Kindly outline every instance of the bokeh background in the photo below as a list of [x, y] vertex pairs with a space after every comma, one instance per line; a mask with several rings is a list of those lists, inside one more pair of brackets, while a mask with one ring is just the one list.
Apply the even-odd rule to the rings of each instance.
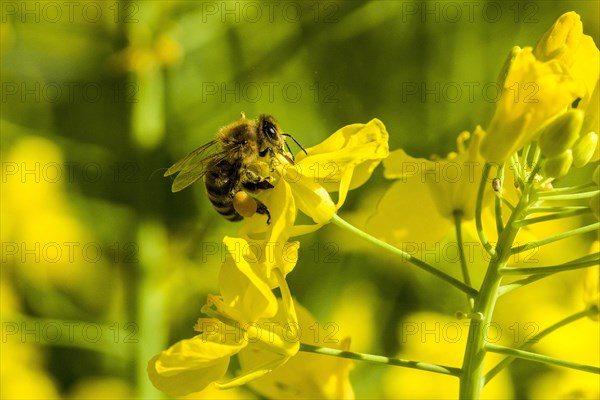
[[[494, 81], [512, 45], [533, 45], [560, 15], [573, 9], [582, 16], [585, 31], [599, 43], [599, 1], [422, 2], [406, 1], [271, 1], [155, 1], [1, 1], [1, 50], [2, 236], [1, 298], [2, 304], [1, 398], [161, 398], [145, 377], [146, 360], [177, 340], [189, 337], [208, 293], [216, 293], [223, 236], [236, 234], [238, 227], [215, 214], [200, 184], [173, 195], [170, 179], [161, 177], [166, 168], [186, 153], [213, 138], [218, 128], [246, 113], [250, 117], [269, 112], [305, 147], [314, 145], [344, 125], [380, 118], [389, 129], [391, 149], [403, 148], [416, 157], [454, 152], [456, 134], [488, 122], [494, 108]], [[329, 226], [301, 239], [302, 254], [289, 280], [294, 296], [322, 322], [333, 321], [340, 329], [340, 336], [352, 335], [352, 350], [450, 363], [460, 360], [460, 354], [441, 329], [464, 304], [464, 297], [408, 265], [400, 267], [371, 247]], [[512, 296], [498, 312], [506, 335], [521, 343], [526, 335], [582, 307], [581, 273], [571, 273]], [[510, 371], [501, 375], [489, 397], [598, 396], [598, 377], [518, 361]], [[455, 380], [386, 367], [360, 364], [350, 373], [357, 397], [455, 397]], [[598, 365], [597, 323], [583, 320], [570, 331], [547, 339], [545, 350]], [[341, 214], [358, 225], [365, 224], [388, 185], [379, 168], [367, 184], [350, 194]], [[398, 329], [407, 325], [430, 328], [439, 333], [415, 337], [421, 346], [412, 347]], [[242, 388], [228, 392], [206, 392], [196, 397], [261, 397], [254, 391]], [[584, 249], [594, 238], [584, 238], [577, 243]], [[458, 272], [456, 264], [440, 266]]]

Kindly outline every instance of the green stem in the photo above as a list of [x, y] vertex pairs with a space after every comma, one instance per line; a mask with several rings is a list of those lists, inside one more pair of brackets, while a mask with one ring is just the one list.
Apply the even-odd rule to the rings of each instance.
[[536, 213], [555, 213], [568, 211], [581, 210], [589, 210], [589, 207], [585, 206], [565, 206], [563, 207], [533, 207], [529, 209], [528, 210], [526, 214], [529, 215]]
[[487, 179], [489, 176], [490, 170], [493, 166], [489, 163], [486, 163], [483, 170], [482, 178], [479, 185], [477, 197], [476, 202], [476, 228], [480, 241], [489, 255], [493, 257], [495, 256], [496, 252], [493, 246], [489, 242], [486, 235], [483, 227], [482, 218], [483, 200], [487, 183]]
[[584, 233], [595, 231], [600, 228], [600, 221], [586, 226], [575, 229], [555, 235], [536, 241], [527, 243], [527, 244], [513, 248], [511, 249], [510, 253], [515, 254], [533, 249], [547, 244], [561, 240], [568, 237]]
[[519, 160], [518, 154], [516, 153], [515, 152], [511, 158], [511, 162], [510, 167], [513, 172], [515, 181], [515, 184], [519, 184], [522, 183], [521, 174], [521, 169], [520, 167], [522, 163]]
[[585, 199], [590, 198], [599, 193], [600, 193], [600, 190], [593, 190], [593, 191], [578, 193], [566, 194], [562, 194], [554, 195], [553, 191], [547, 192], [542, 192], [538, 193], [539, 200], [546, 201], [559, 201], [570, 200]]
[[576, 216], [585, 214], [591, 212], [591, 208], [585, 207], [584, 208], [566, 211], [559, 212], [549, 215], [515, 221], [515, 224], [521, 227], [524, 226], [533, 224], [543, 222]]
[[484, 348], [488, 351], [500, 354], [509, 355], [509, 356], [552, 365], [564, 367], [591, 373], [600, 374], [600, 367], [578, 363], [554, 357], [539, 354], [522, 350], [501, 346], [489, 343], [487, 343]]
[[[476, 300], [473, 312], [484, 316], [481, 320], [472, 320], [470, 325], [467, 344], [464, 355], [462, 368], [463, 372], [460, 383], [460, 399], [467, 399], [479, 398], [483, 387], [484, 364], [486, 351], [485, 331], [491, 322], [494, 308], [499, 294], [499, 288], [502, 276], [498, 271], [505, 266], [511, 254], [508, 250], [512, 244], [520, 229], [513, 226], [513, 222], [522, 217], [529, 204], [530, 193], [526, 189], [498, 240], [497, 255], [491, 259], [478, 296]], [[484, 173], [481, 181], [486, 181]]]
[[[453, 215], [454, 215], [455, 228], [461, 268], [464, 283], [470, 287], [472, 287], [472, 285], [466, 258], [464, 252], [464, 246], [462, 234], [462, 211], [454, 211]], [[472, 310], [474, 303], [473, 298], [467, 294], [467, 301], [469, 304], [469, 310]]]
[[140, 398], [160, 398], [161, 394], [152, 385], [147, 376], [147, 364], [150, 359], [164, 349], [168, 342], [168, 325], [167, 317], [169, 316], [166, 290], [168, 286], [165, 281], [165, 269], [169, 264], [168, 256], [165, 251], [168, 247], [166, 243], [166, 233], [160, 223], [148, 220], [141, 223], [138, 229], [137, 242], [140, 248], [139, 259], [137, 304], [138, 310], [138, 322], [140, 330], [140, 340], [137, 347], [136, 362], [137, 386]]
[[559, 188], [554, 188], [550, 191], [546, 192], [541, 192], [539, 193], [540, 197], [549, 196], [553, 194], [559, 193], [561, 194], [574, 193], [578, 193], [582, 190], [595, 186], [596, 185], [592, 182], [584, 184], [569, 187]]
[[[580, 319], [591, 315], [597, 311], [589, 308], [569, 316], [548, 327], [529, 339], [519, 347], [519, 350], [526, 350], [546, 336], [555, 331], [567, 325]], [[484, 378], [486, 384], [492, 379], [501, 371], [512, 363], [517, 358], [509, 356], [503, 359], [486, 374]]]
[[547, 275], [553, 273], [566, 271], [580, 269], [600, 264], [600, 259], [595, 259], [597, 260], [592, 260], [575, 263], [571, 263], [559, 265], [551, 266], [540, 267], [520, 268], [501, 268], [499, 272], [504, 275]]
[[[541, 274], [535, 274], [519, 280], [509, 283], [500, 286], [499, 291], [499, 295], [501, 296], [514, 290], [524, 286], [542, 279], [560, 271], [554, 271]], [[561, 265], [565, 267], [578, 263], [586, 261], [595, 260], [599, 259], [600, 253], [597, 252], [592, 254], [581, 257]]]
[[333, 224], [338, 226], [387, 251], [402, 258], [402, 260], [409, 262], [421, 269], [428, 272], [437, 277], [445, 281], [470, 296], [477, 296], [477, 290], [452, 277], [421, 260], [381, 240], [374, 237], [355, 227], [341, 218], [335, 213], [331, 220]]
[[455, 376], [459, 377], [462, 371], [458, 368], [435, 364], [395, 358], [391, 358], [383, 356], [347, 351], [301, 343], [300, 346], [300, 351], [337, 357], [371, 362], [376, 363], [415, 369], [441, 374]]
[[504, 177], [504, 163], [497, 169], [497, 178], [500, 182], [500, 187], [496, 193], [495, 200], [495, 215], [497, 234], [500, 235], [504, 228], [502, 214], [502, 200], [503, 196], [502, 193], [502, 189]]

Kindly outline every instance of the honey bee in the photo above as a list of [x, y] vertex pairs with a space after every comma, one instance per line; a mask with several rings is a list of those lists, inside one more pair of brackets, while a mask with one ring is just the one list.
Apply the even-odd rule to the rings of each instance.
[[256, 194], [261, 191], [273, 188], [271, 175], [262, 176], [252, 165], [261, 161], [269, 161], [268, 157], [280, 154], [293, 164], [293, 158], [284, 136], [292, 137], [282, 132], [274, 118], [270, 115], [262, 114], [256, 119], [247, 119], [243, 112], [240, 119], [229, 124], [219, 130], [217, 138], [194, 150], [177, 162], [166, 171], [164, 177], [178, 173], [172, 185], [172, 192], [177, 192], [189, 186], [203, 177], [209, 199], [218, 213], [231, 221], [239, 221], [256, 213], [267, 216], [267, 224], [270, 224], [271, 216], [267, 206], [259, 200], [249, 194]]

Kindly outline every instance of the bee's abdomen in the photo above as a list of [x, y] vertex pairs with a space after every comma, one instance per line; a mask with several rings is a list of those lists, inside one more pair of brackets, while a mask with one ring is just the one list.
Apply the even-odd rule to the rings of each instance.
[[209, 191], [207, 186], [208, 195], [209, 199], [217, 212], [227, 219], [231, 221], [238, 221], [244, 218], [237, 213], [233, 206], [233, 198], [229, 194], [221, 195], [217, 195]]
[[238, 221], [244, 218], [237, 213], [233, 206], [233, 197], [236, 191], [236, 187], [239, 183], [239, 179], [237, 170], [232, 168], [223, 168], [223, 165], [220, 165], [221, 168], [214, 168], [208, 171], [204, 179], [208, 197], [217, 212], [230, 221]]

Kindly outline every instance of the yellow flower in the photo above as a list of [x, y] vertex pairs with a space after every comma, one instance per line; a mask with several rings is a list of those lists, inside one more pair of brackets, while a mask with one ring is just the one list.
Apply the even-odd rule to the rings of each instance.
[[[438, 160], [417, 159], [409, 156], [402, 150], [395, 151], [384, 162], [385, 171], [384, 176], [389, 179], [405, 179], [411, 175], [417, 175], [428, 188], [440, 214], [444, 217], [453, 221], [455, 211], [461, 212], [464, 218], [468, 220], [473, 219], [475, 215], [475, 202], [480, 179], [483, 171], [484, 160], [479, 154], [479, 143], [486, 134], [478, 125], [472, 136], [467, 130], [459, 134], [457, 138], [458, 153], [450, 153], [446, 159]], [[471, 140], [469, 147], [465, 148], [465, 142], [470, 138]]]
[[597, 136], [600, 132], [598, 114], [600, 106], [598, 94], [598, 85], [600, 73], [600, 53], [591, 36], [583, 34], [583, 27], [579, 15], [574, 12], [569, 12], [562, 15], [545, 35], [540, 39], [534, 50], [534, 55], [541, 61], [557, 60], [569, 73], [579, 86], [580, 98], [576, 105], [577, 109], [586, 112], [578, 143], [574, 146], [574, 165], [580, 167], [591, 161], [597, 161], [600, 157], [600, 146]]
[[[255, 391], [268, 398], [304, 398], [327, 399], [345, 399], [354, 398], [354, 393], [349, 378], [349, 373], [353, 366], [352, 360], [303, 352], [299, 352], [285, 364], [269, 374], [254, 381], [249, 384]], [[288, 337], [295, 335], [304, 343], [340, 349], [349, 350], [350, 338], [341, 339], [331, 334], [331, 330], [324, 329], [325, 325], [319, 324], [309, 312], [299, 304], [297, 308], [299, 330], [287, 333]], [[256, 347], [248, 347], [239, 352], [239, 358], [242, 371], [247, 370], [269, 356], [266, 351]], [[280, 315], [274, 319], [284, 325], [284, 316]]]
[[509, 66], [503, 83], [501, 96], [497, 104], [495, 113], [489, 125], [486, 136], [481, 142], [481, 154], [488, 162], [502, 163], [515, 152], [536, 138], [538, 131], [552, 118], [565, 111], [577, 98], [582, 96], [585, 92], [558, 60], [554, 59], [545, 62], [536, 59], [531, 47], [522, 48], [514, 47], [513, 52], [513, 59]]
[[231, 328], [213, 318], [209, 328], [194, 338], [181, 340], [149, 361], [147, 370], [150, 379], [156, 388], [173, 396], [180, 396], [200, 391], [213, 382], [223, 377], [227, 370], [231, 356], [235, 354], [247, 345], [247, 341], [243, 339], [242, 335], [231, 335]]
[[[181, 340], [149, 361], [147, 371], [150, 379], [155, 387], [171, 396], [180, 396], [201, 391], [213, 382], [219, 387], [224, 389], [242, 385], [264, 376], [285, 363], [299, 351], [299, 337], [291, 337], [289, 332], [299, 332], [298, 324], [293, 322], [282, 322], [281, 316], [288, 317], [285, 312], [280, 312], [277, 319], [264, 319], [243, 324], [237, 321], [225, 323], [215, 318], [200, 318], [194, 328], [201, 333], [190, 339]], [[262, 351], [261, 356], [253, 360], [252, 366], [243, 371], [241, 375], [227, 381], [220, 381], [226, 374], [231, 357], [246, 348], [251, 352]], [[281, 301], [282, 310], [286, 308]]]
[[[261, 198], [271, 212], [273, 223], [265, 229], [264, 220], [259, 218], [248, 218], [242, 230], [242, 235], [256, 237], [257, 233], [266, 232], [263, 238], [269, 242], [284, 243], [290, 235], [305, 233], [316, 229], [329, 221], [344, 202], [348, 191], [357, 188], [366, 182], [375, 168], [388, 154], [388, 134], [381, 120], [374, 119], [366, 124], [352, 124], [338, 130], [323, 142], [306, 150], [308, 155], [300, 151], [294, 164], [280, 154], [272, 162], [275, 172], [275, 188], [264, 192]], [[308, 226], [293, 227], [298, 209], [311, 218], [317, 225]], [[337, 203], [333, 201], [329, 192], [339, 192]]]
[[[446, 159], [432, 161], [425, 159], [411, 157], [402, 150], [393, 151], [384, 162], [384, 176], [389, 179], [397, 179], [387, 191], [378, 204], [377, 211], [367, 225], [367, 231], [391, 244], [398, 246], [409, 252], [411, 244], [434, 244], [444, 237], [454, 224], [454, 212], [461, 212], [464, 220], [472, 220], [475, 215], [475, 202], [485, 160], [479, 154], [479, 144], [486, 133], [478, 126], [472, 135], [465, 131], [459, 134], [457, 138], [458, 153], [450, 153]], [[399, 221], [392, 228], [389, 221]], [[464, 143], [470, 138], [468, 146]]]
[[581, 101], [578, 107], [585, 108], [597, 83], [600, 70], [600, 64], [599, 51], [590, 35], [583, 35], [583, 26], [579, 15], [574, 12], [568, 12], [559, 17], [555, 23], [542, 37], [538, 42], [533, 52], [536, 58], [543, 62], [557, 60], [582, 87]]
[[264, 272], [259, 270], [260, 248], [256, 249], [250, 246], [245, 239], [225, 237], [223, 241], [227, 248], [228, 254], [220, 270], [219, 277], [219, 285], [222, 301], [222, 307], [220, 311], [232, 319], [240, 321], [255, 321], [262, 317], [272, 317], [277, 312], [277, 301], [269, 286], [262, 276]]
[[[220, 296], [210, 295], [202, 311], [213, 318], [200, 318], [195, 328], [200, 334], [193, 338], [180, 341], [150, 360], [147, 371], [152, 382], [158, 389], [171, 395], [178, 396], [200, 391], [210, 384], [224, 377], [231, 357], [247, 346], [260, 346], [266, 349], [267, 357], [256, 364], [256, 368], [226, 382], [217, 383], [224, 388], [240, 385], [268, 373], [298, 352], [299, 346], [298, 340], [290, 340], [285, 331], [289, 326], [298, 326], [295, 306], [284, 276], [294, 268], [297, 259], [298, 243], [287, 243], [287, 253], [279, 258], [288, 260], [280, 265], [272, 262], [273, 252], [267, 253], [267, 245], [262, 242], [249, 242], [241, 238], [226, 237], [224, 241], [228, 252], [219, 275]], [[278, 300], [270, 289], [280, 287], [282, 298]], [[280, 323], [281, 315], [285, 320], [285, 326]], [[267, 271], [273, 272], [267, 278]], [[278, 319], [272, 320], [277, 315]]]

